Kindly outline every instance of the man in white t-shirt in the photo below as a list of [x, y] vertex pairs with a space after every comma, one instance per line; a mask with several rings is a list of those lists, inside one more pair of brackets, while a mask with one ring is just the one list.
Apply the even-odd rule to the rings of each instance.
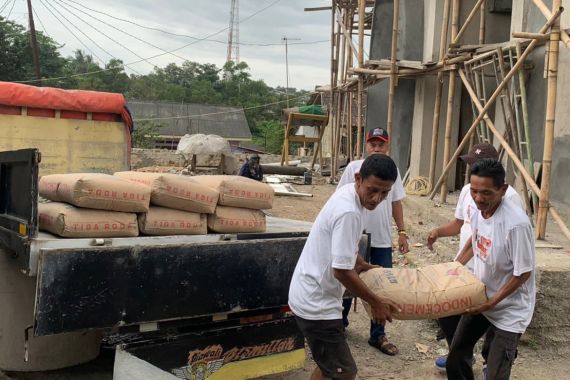
[[368, 157], [364, 162], [354, 184], [349, 184], [337, 190], [322, 208], [313, 225], [293, 274], [289, 291], [289, 305], [294, 314], [298, 325], [310, 348], [317, 366], [310, 379], [355, 379], [357, 369], [346, 340], [342, 318], [342, 298], [345, 288], [371, 305], [374, 322], [382, 324], [391, 320], [392, 306], [386, 304], [367, 287], [358, 276], [359, 272], [373, 268], [358, 253], [358, 245], [363, 229], [362, 221], [364, 210], [374, 210], [388, 195], [397, 177], [397, 169], [393, 161], [387, 156], [378, 154]]
[[514, 200], [504, 198], [508, 186], [505, 182], [505, 172], [500, 162], [489, 159], [478, 161], [472, 166], [470, 174], [470, 191], [477, 208], [471, 217], [472, 238], [467, 242], [457, 260], [464, 265], [473, 258], [474, 263], [473, 268], [474, 275], [485, 284], [488, 301], [467, 311], [467, 315], [462, 316], [451, 344], [446, 366], [448, 379], [458, 380], [465, 379], [473, 379], [472, 362], [473, 350], [477, 341], [486, 333], [486, 347], [482, 353], [486, 363], [487, 379], [509, 379], [512, 365], [516, 357], [519, 339], [531, 322], [535, 304], [536, 291], [535, 286], [535, 255], [533, 231], [528, 216]]
[[[460, 235], [459, 248], [456, 257], [460, 254], [462, 249], [470, 238], [472, 234], [470, 220], [477, 207], [470, 193], [470, 184], [466, 184], [461, 191], [457, 204], [455, 212], [455, 219], [446, 224], [433, 229], [428, 236], [427, 240], [428, 248], [433, 249], [434, 242], [439, 238]], [[465, 162], [470, 165], [484, 159], [491, 159], [498, 160], [499, 155], [493, 145], [486, 143], [475, 144], [467, 154], [459, 157]], [[456, 315], [438, 319], [438, 321], [449, 347], [460, 319], [461, 315]], [[524, 209], [523, 203], [520, 197], [514, 188], [509, 185], [504, 196], [505, 199], [510, 199]], [[446, 355], [436, 358], [436, 368], [445, 369], [446, 365]], [[473, 260], [470, 260], [465, 266], [473, 273]]]
[[[399, 171], [397, 179], [384, 202], [371, 211], [366, 211], [363, 223], [365, 231], [371, 234], [371, 242], [370, 263], [376, 265], [387, 268], [392, 268], [392, 217], [395, 221], [398, 231], [398, 244], [401, 254], [409, 251], [406, 231], [405, 230], [402, 201], [406, 197]], [[366, 138], [366, 151], [368, 156], [376, 154], [387, 154], [389, 147], [389, 136], [386, 130], [382, 128], [376, 128], [369, 131]], [[394, 344], [389, 342], [385, 333], [385, 326], [371, 322], [369, 344], [387, 355], [394, 355], [398, 354], [398, 349]], [[337, 187], [340, 188], [347, 184], [355, 182], [355, 175], [359, 172], [364, 160], [357, 160], [349, 163], [345, 169]], [[348, 298], [343, 301], [343, 322], [346, 328], [348, 325], [348, 316], [352, 303], [352, 298]]]

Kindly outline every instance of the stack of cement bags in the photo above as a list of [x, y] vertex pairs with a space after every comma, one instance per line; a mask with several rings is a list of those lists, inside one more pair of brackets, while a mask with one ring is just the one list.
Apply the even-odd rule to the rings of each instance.
[[143, 235], [198, 235], [207, 234], [208, 230], [218, 233], [264, 232], [266, 228], [265, 214], [260, 210], [271, 208], [274, 194], [270, 186], [247, 178], [235, 176], [201, 176], [193, 177], [171, 174], [136, 172], [116, 172], [113, 176], [104, 174], [67, 174], [43, 176], [40, 180], [39, 189], [40, 195], [53, 202], [39, 204], [40, 229], [65, 237], [123, 237]]
[[39, 204], [39, 224], [41, 229], [63, 237], [130, 237], [138, 235], [137, 213], [149, 211], [150, 191], [146, 186], [136, 184], [107, 174], [82, 174], [60, 174], [43, 176], [39, 183], [39, 195], [53, 202]]
[[237, 176], [231, 176], [215, 175], [213, 176], [200, 176], [194, 177], [198, 182], [213, 189], [219, 193], [218, 205], [213, 214], [208, 215], [208, 227], [212, 232], [224, 233], [264, 232], [266, 229], [266, 221], [265, 214], [260, 210], [272, 208], [274, 195], [274, 191], [272, 187], [268, 185], [248, 178]]
[[151, 193], [150, 198], [151, 205], [147, 212], [139, 214], [139, 228], [142, 233], [149, 235], [190, 235], [207, 233], [207, 214], [212, 214], [216, 207], [219, 195], [218, 191], [201, 184], [192, 177], [173, 174], [150, 173], [140, 172], [116, 172], [115, 176], [132, 182], [147, 187]]

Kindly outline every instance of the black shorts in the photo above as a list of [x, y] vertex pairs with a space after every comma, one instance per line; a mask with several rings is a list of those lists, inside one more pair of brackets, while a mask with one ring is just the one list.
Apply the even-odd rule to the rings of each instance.
[[356, 376], [357, 371], [356, 363], [353, 358], [346, 340], [342, 319], [332, 320], [307, 320], [296, 316], [296, 323], [306, 339], [312, 354], [314, 360], [320, 369], [324, 376], [333, 379], [339, 379]]

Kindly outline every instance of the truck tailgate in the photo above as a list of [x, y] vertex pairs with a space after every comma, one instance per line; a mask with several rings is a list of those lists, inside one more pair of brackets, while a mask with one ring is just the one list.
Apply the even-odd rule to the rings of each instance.
[[305, 241], [306, 237], [284, 238], [173, 245], [118, 247], [93, 247], [82, 249], [42, 249], [38, 266], [38, 283], [36, 292], [35, 335], [47, 335], [92, 328], [104, 328], [158, 321], [277, 307], [287, 304], [289, 282]]

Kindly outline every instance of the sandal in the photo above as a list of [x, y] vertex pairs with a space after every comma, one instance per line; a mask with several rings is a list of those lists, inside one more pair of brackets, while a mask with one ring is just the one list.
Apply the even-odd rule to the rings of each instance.
[[368, 344], [373, 347], [376, 348], [386, 355], [393, 356], [397, 355], [399, 353], [399, 349], [392, 343], [389, 342], [385, 336], [383, 336], [380, 341], [375, 341], [371, 339], [368, 340]]

